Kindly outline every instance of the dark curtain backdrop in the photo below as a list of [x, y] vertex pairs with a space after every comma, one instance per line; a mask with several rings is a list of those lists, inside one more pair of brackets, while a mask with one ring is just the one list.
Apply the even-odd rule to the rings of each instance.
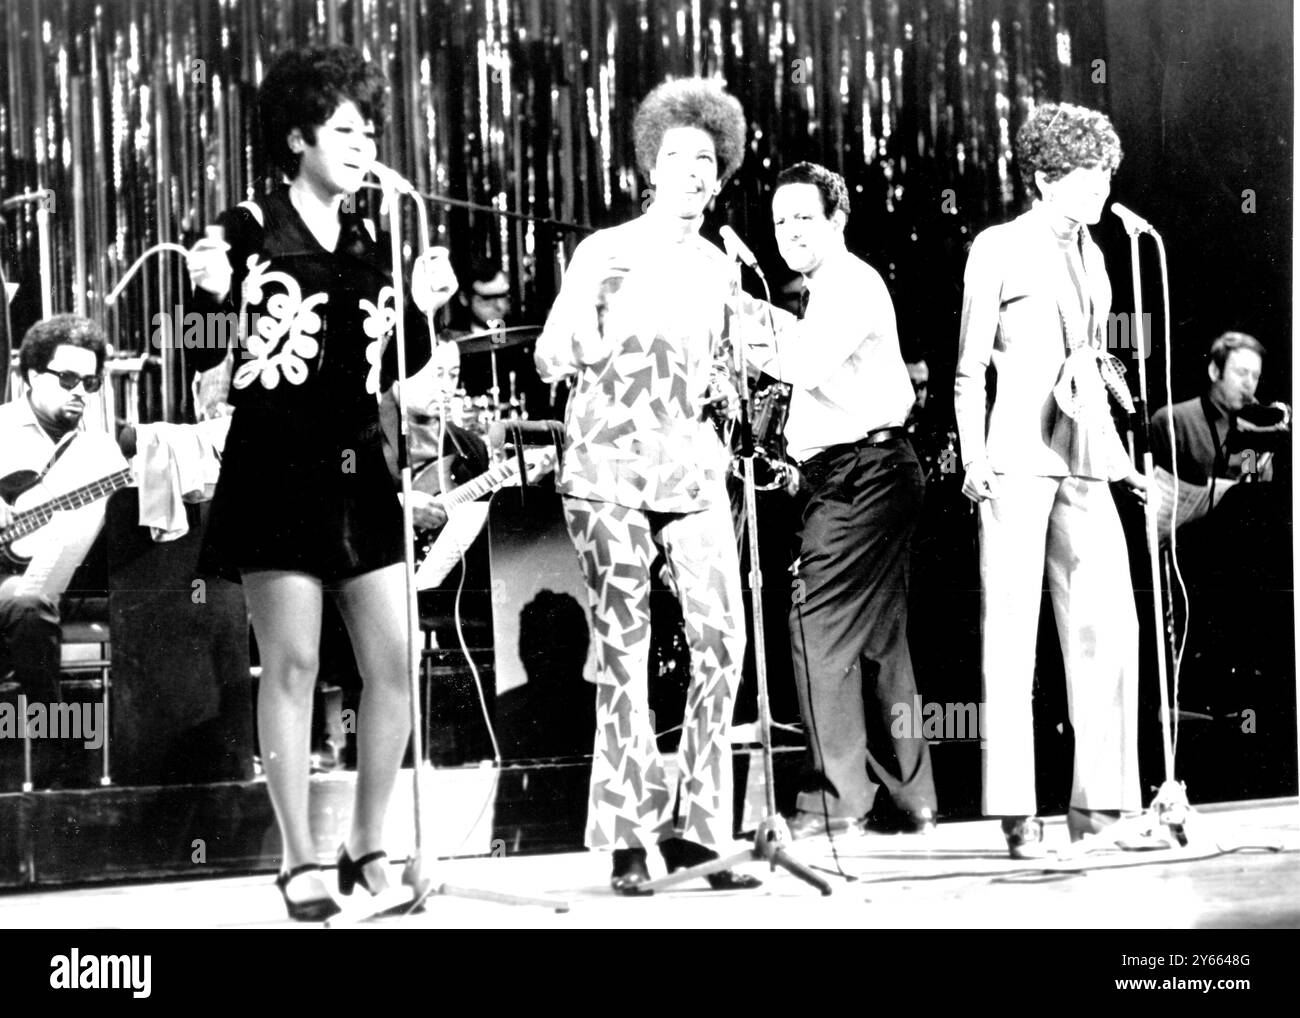
[[[266, 168], [256, 147], [255, 89], [276, 53], [294, 44], [353, 43], [385, 69], [391, 82], [391, 114], [380, 156], [428, 191], [546, 218], [598, 227], [638, 211], [646, 184], [635, 169], [630, 126], [637, 100], [668, 75], [722, 76], [751, 117], [750, 155], [720, 200], [709, 229], [729, 219], [771, 266], [779, 265], [767, 220], [767, 196], [777, 171], [795, 160], [814, 158], [844, 172], [855, 200], [849, 243], [878, 266], [895, 291], [905, 342], [939, 362], [936, 392], [955, 347], [954, 319], [965, 247], [978, 228], [1016, 212], [1026, 199], [1010, 151], [1014, 134], [1035, 101], [1061, 98], [1105, 107], [1106, 8], [1102, 0], [779, 0], [761, 5], [724, 0], [350, 0], [200, 0], [182, 5], [170, 0], [5, 0], [0, 15], [0, 195], [48, 187], [55, 198], [55, 307], [102, 319], [119, 351], [141, 353], [149, 343], [152, 317], [184, 303], [183, 265], [171, 254], [152, 262], [111, 310], [103, 299], [137, 255], [158, 241], [191, 242], [222, 208], [259, 193]], [[474, 258], [499, 259], [514, 280], [525, 318], [542, 319], [556, 287], [557, 240], [571, 246], [576, 237], [540, 225], [439, 207], [434, 228], [464, 273]], [[15, 311], [15, 334], [36, 314], [35, 212], [29, 207], [6, 214], [0, 248], [9, 277], [26, 285]]]
[[[1230, 328], [1254, 333], [1268, 348], [1259, 398], [1292, 402], [1294, 15], [1292, 0], [1107, 0], [1110, 111], [1127, 153], [1114, 181], [1115, 196], [1140, 212], [1161, 230], [1169, 250], [1174, 400], [1190, 398], [1206, 388], [1207, 349], [1213, 338]], [[1157, 344], [1151, 359], [1153, 407], [1165, 403], [1164, 352], [1154, 247], [1143, 241], [1145, 307], [1154, 313]], [[1132, 308], [1127, 239], [1108, 221], [1105, 244], [1118, 308]]]

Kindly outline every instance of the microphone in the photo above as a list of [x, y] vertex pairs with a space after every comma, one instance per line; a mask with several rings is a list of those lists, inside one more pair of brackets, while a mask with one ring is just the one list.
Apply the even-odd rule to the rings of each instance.
[[416, 189], [411, 182], [389, 167], [375, 160], [372, 164], [371, 172], [385, 189], [390, 189], [404, 195], [416, 195]]
[[1147, 233], [1153, 234], [1157, 232], [1149, 222], [1119, 202], [1112, 202], [1111, 210], [1123, 223], [1126, 229], [1130, 234]]
[[729, 225], [722, 225], [719, 230], [719, 234], [726, 252], [728, 256], [739, 261], [752, 269], [762, 277], [762, 271], [754, 254]]

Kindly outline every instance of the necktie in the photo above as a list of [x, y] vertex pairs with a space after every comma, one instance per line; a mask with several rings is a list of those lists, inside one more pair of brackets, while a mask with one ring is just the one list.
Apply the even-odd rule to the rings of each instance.
[[1067, 267], [1076, 293], [1084, 324], [1084, 335], [1080, 337], [1071, 335], [1067, 325], [1067, 348], [1072, 349], [1080, 345], [1090, 345], [1093, 326], [1091, 293], [1083, 260], [1083, 234], [1080, 228], [1071, 243], [1067, 244], [1065, 251]]
[[802, 320], [805, 317], [810, 298], [810, 294], [806, 284], [800, 291], [798, 314], [797, 317]]

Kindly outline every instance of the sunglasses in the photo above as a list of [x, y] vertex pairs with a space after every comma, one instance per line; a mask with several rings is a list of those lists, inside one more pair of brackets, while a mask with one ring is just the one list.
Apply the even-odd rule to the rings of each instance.
[[69, 391], [74, 390], [79, 383], [83, 386], [84, 391], [90, 395], [96, 392], [102, 387], [102, 377], [98, 375], [82, 375], [74, 371], [57, 371], [46, 367], [41, 373], [50, 374], [56, 376], [62, 389]]

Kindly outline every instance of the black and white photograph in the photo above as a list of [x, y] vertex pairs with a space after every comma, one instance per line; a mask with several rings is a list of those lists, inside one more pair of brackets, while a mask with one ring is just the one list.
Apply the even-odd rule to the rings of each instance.
[[1082, 988], [1096, 999], [1213, 994], [1221, 1004], [1280, 984], [1253, 931], [1300, 928], [1300, 848], [1293, 511], [1295, 8], [1278, 0], [0, 0], [0, 930], [32, 935], [17, 988], [173, 999], [166, 930], [434, 930], [996, 930], [1019, 935], [990, 971], [1005, 977], [1050, 954], [1054, 936], [1090, 937]]

